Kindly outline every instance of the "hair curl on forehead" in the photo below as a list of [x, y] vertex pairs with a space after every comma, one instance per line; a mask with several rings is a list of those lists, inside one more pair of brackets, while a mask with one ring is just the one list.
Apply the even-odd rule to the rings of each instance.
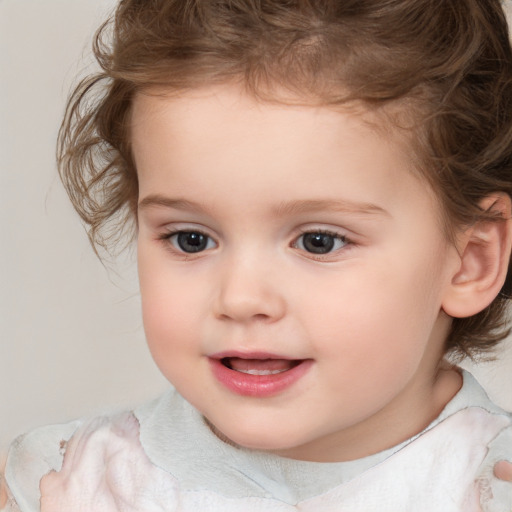
[[[84, 79], [71, 94], [57, 144], [60, 174], [71, 200], [86, 226], [95, 250], [111, 248], [128, 233], [135, 234], [138, 192], [137, 174], [131, 153], [130, 124], [132, 100], [137, 93], [159, 87], [170, 93], [234, 81], [263, 101], [283, 101], [282, 90], [288, 97], [303, 98], [306, 103], [330, 106], [359, 102], [367, 109], [392, 113], [387, 120], [408, 131], [411, 147], [419, 171], [438, 196], [448, 233], [486, 217], [500, 221], [478, 207], [480, 200], [497, 190], [512, 195], [512, 56], [505, 17], [498, 0], [121, 0], [114, 15], [99, 29], [94, 42], [94, 53], [102, 71]], [[468, 319], [455, 319], [446, 349], [472, 356], [489, 349], [506, 336], [505, 313], [510, 283], [504, 291], [485, 311]]]

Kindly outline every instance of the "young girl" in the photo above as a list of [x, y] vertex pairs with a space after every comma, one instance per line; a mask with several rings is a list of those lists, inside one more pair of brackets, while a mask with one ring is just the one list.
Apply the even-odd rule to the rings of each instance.
[[102, 26], [94, 49], [104, 72], [85, 80], [72, 96], [59, 141], [61, 177], [98, 250], [109, 246], [127, 226], [136, 235], [145, 332], [153, 357], [174, 388], [164, 396], [132, 412], [43, 428], [18, 439], [11, 448], [5, 474], [9, 490], [7, 510], [36, 511], [366, 511], [470, 511], [503, 512], [512, 510], [512, 488], [503, 465], [494, 466], [501, 460], [512, 460], [512, 416], [491, 403], [472, 376], [447, 362], [444, 356], [478, 356], [492, 349], [507, 333], [505, 314], [511, 284], [507, 278], [512, 242], [512, 56], [505, 19], [498, 0], [344, 0], [211, 0], [125, 0], [117, 7], [110, 44], [105, 37], [111, 25]]

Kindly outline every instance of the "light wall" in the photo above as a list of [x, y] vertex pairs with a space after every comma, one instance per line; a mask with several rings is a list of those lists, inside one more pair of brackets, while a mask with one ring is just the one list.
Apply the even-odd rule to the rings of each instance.
[[[107, 271], [94, 256], [76, 214], [72, 210], [57, 178], [54, 157], [55, 140], [69, 86], [89, 61], [88, 52], [91, 34], [114, 4], [109, 0], [0, 0], [0, 308], [0, 453], [16, 434], [44, 423], [59, 422], [116, 408], [132, 406], [159, 393], [166, 385], [147, 352], [140, 317], [135, 267], [131, 261], [122, 261], [116, 271]], [[480, 367], [476, 372], [499, 403], [512, 410], [512, 348], [508, 348], [500, 362]]]
[[0, 451], [18, 433], [44, 423], [59, 422], [113, 408], [134, 405], [160, 393], [165, 384], [146, 349], [141, 319], [135, 267], [128, 261], [108, 272], [93, 254], [84, 231], [57, 178], [55, 162], [55, 141], [66, 97], [71, 84], [87, 64], [92, 33], [114, 4], [109, 0], [0, 0], [0, 298], [1, 302], [0, 343]]

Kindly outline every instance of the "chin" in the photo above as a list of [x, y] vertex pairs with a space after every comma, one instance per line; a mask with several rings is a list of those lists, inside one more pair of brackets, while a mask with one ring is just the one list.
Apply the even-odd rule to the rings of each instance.
[[283, 439], [290, 441], [291, 437], [287, 433], [277, 432], [267, 433], [259, 431], [254, 431], [254, 429], [242, 430], [238, 429], [234, 430], [228, 429], [224, 432], [207, 420], [209, 425], [212, 430], [221, 440], [230, 444], [252, 450], [276, 452], [292, 450], [297, 445], [294, 443], [283, 443]]

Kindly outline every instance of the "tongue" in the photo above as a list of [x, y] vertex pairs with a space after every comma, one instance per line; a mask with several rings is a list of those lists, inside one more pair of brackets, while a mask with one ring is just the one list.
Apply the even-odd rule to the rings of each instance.
[[286, 371], [297, 365], [297, 362], [292, 360], [278, 359], [245, 359], [233, 357], [227, 359], [227, 363], [230, 368], [234, 370], [243, 372], [256, 371], [281, 372]]

